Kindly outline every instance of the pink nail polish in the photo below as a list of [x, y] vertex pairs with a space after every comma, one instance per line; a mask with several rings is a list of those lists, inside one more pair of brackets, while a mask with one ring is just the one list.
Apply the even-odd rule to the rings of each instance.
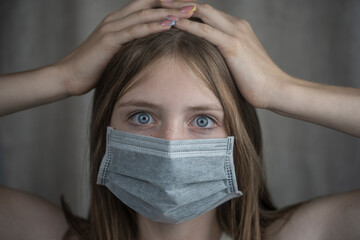
[[160, 23], [162, 24], [160, 25], [165, 26], [172, 26], [176, 23], [175, 22], [174, 20], [166, 20]]
[[170, 15], [166, 16], [167, 21], [168, 20], [172, 20], [177, 21], [180, 19], [178, 17], [171, 15]]
[[191, 6], [186, 6], [181, 8], [181, 12], [183, 13], [187, 13], [192, 12], [196, 10], [196, 5], [189, 5]]

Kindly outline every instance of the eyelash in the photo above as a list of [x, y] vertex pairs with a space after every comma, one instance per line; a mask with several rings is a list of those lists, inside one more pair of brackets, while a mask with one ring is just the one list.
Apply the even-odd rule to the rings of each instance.
[[202, 117], [208, 118], [212, 121], [215, 126], [211, 127], [201, 127], [195, 126], [195, 128], [197, 128], [203, 131], [208, 131], [213, 130], [217, 125], [218, 127], [218, 122], [212, 117], [208, 115], [200, 114], [196, 116], [189, 122], [191, 123], [197, 119], [197, 118]]
[[[192, 118], [192, 121], [191, 119], [190, 123], [194, 121], [196, 118], [200, 117], [204, 117], [208, 118], [213, 122], [215, 126], [213, 127], [209, 127], [205, 128], [197, 127], [197, 126], [195, 127], [204, 131], [208, 131], [212, 130], [217, 126], [219, 126], [219, 124], [217, 120], [213, 117], [205, 114], [199, 114]], [[129, 121], [135, 116], [138, 114], [143, 113], [150, 115], [154, 120], [156, 122], [155, 118], [149, 113], [145, 111], [140, 111], [136, 112], [129, 114], [128, 121]], [[132, 123], [139, 127], [146, 127], [147, 124], [142, 124]]]
[[[133, 117], [137, 115], [137, 114], [141, 114], [141, 113], [149, 115], [153, 118], [155, 122], [156, 122], [155, 118], [152, 116], [153, 115], [145, 111], [139, 111], [137, 112], [136, 112], [129, 114], [128, 121], [131, 121]], [[132, 122], [134, 121], [130, 122], [138, 127], [146, 127], [147, 125], [151, 125], [149, 124], [140, 124], [134, 123]]]

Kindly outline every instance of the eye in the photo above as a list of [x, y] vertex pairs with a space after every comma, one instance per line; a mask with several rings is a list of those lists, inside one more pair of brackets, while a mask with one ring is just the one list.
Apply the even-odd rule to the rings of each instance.
[[210, 128], [214, 127], [215, 123], [215, 122], [211, 117], [205, 116], [199, 116], [197, 117], [193, 120], [191, 124], [201, 128]]
[[155, 122], [153, 118], [150, 114], [143, 112], [138, 112], [140, 113], [136, 113], [130, 116], [130, 119], [135, 123], [140, 125], [151, 124]]

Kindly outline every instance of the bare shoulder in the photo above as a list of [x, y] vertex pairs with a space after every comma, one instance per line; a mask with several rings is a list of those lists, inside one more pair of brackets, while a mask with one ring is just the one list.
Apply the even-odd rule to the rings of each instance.
[[315, 240], [333, 240], [338, 239], [351, 240], [360, 239], [360, 190], [349, 192], [318, 198], [306, 203], [298, 208], [288, 219], [288, 222], [284, 219], [279, 219], [266, 230], [267, 235], [266, 240], [274, 240], [291, 239], [295, 240], [300, 239]]
[[61, 239], [67, 229], [67, 224], [61, 209], [53, 204], [46, 200], [31, 194], [7, 188], [0, 186], [0, 238], [5, 240], [10, 239]]

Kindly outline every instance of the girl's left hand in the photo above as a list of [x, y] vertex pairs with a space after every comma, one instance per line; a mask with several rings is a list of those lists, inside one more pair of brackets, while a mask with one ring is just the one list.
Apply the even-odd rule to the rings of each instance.
[[[355, 136], [360, 138], [360, 89], [326, 85], [305, 81], [291, 76], [282, 71], [270, 58], [254, 33], [249, 23], [244, 20], [226, 14], [206, 4], [198, 3], [192, 16], [201, 19], [204, 23], [196, 22], [183, 18], [175, 23], [175, 27], [205, 39], [215, 45], [223, 55], [241, 93], [248, 102], [255, 107], [268, 109], [285, 116], [303, 120], [324, 126]], [[163, 8], [179, 8], [187, 3], [175, 2], [160, 2]]]
[[[283, 89], [283, 85], [290, 82], [292, 78], [280, 69], [270, 58], [254, 33], [249, 23], [244, 20], [229, 15], [214, 8], [207, 4], [196, 3], [196, 10], [193, 14], [193, 16], [201, 19], [204, 23], [200, 23], [185, 19], [181, 19], [175, 23], [175, 27], [203, 38], [214, 44], [220, 51], [224, 57], [227, 63], [239, 89], [247, 101], [255, 107], [264, 108], [271, 108], [271, 104], [280, 95], [276, 92]], [[181, 7], [185, 4], [178, 2], [166, 2], [162, 1], [161, 4], [163, 8], [174, 8]]]

